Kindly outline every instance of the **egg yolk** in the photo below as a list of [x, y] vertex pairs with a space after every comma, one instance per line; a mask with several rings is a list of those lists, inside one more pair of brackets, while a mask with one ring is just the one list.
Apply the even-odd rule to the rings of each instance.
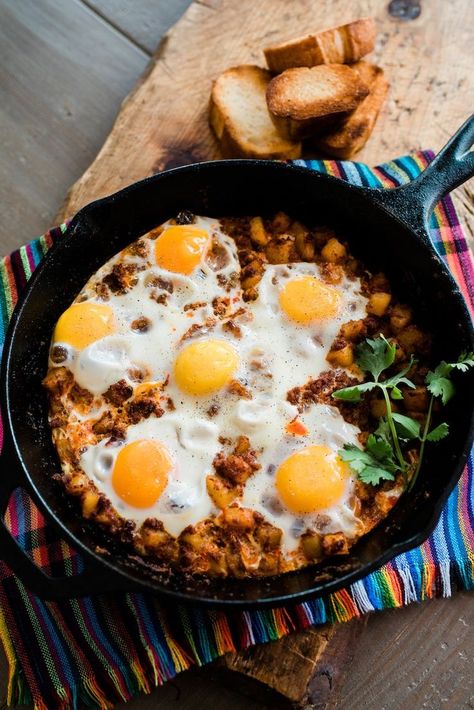
[[336, 289], [323, 283], [313, 276], [305, 275], [288, 281], [279, 294], [279, 302], [286, 315], [292, 320], [301, 324], [308, 324], [313, 321], [327, 319], [335, 316], [338, 311], [340, 296]]
[[300, 450], [288, 457], [279, 467], [276, 474], [275, 486], [283, 502], [290, 511], [299, 514], [309, 513], [328, 508], [340, 499], [344, 492], [348, 475], [347, 467], [332, 449], [326, 446], [315, 445]]
[[79, 350], [85, 348], [94, 342], [101, 339], [115, 332], [113, 311], [108, 305], [85, 301], [71, 306], [59, 317], [53, 336], [53, 342], [64, 342]]
[[174, 372], [177, 384], [182, 391], [195, 395], [206, 395], [221, 389], [231, 378], [239, 364], [239, 357], [233, 346], [225, 341], [216, 339], [201, 340], [191, 343], [180, 352], [175, 361]]
[[112, 475], [112, 486], [119, 497], [128, 504], [136, 508], [148, 508], [156, 502], [163, 492], [168, 482], [168, 475], [173, 465], [172, 460], [165, 446], [158, 442], [150, 440], [138, 440], [126, 445], [120, 450], [115, 463]]
[[198, 227], [191, 225], [179, 226], [181, 225], [172, 225], [166, 229], [156, 241], [155, 246], [155, 257], [157, 265], [169, 271], [186, 275], [191, 274], [199, 263], [200, 263], [205, 252], [209, 241], [209, 235], [207, 231]]

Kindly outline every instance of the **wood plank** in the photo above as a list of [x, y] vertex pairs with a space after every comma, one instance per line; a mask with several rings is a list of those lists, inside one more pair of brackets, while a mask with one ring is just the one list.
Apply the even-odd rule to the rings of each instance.
[[[435, 0], [424, 6], [419, 18], [410, 22], [394, 19], [388, 14], [386, 0], [357, 0], [349, 6], [342, 0], [323, 0], [316, 4], [308, 0], [293, 0], [290, 13], [286, 0], [278, 0], [256, 3], [252, 0], [207, 0], [193, 3], [156, 54], [153, 68], [125, 101], [112, 131], [96, 160], [73, 188], [60, 216], [70, 215], [93, 198], [107, 194], [156, 171], [173, 165], [220, 157], [219, 149], [207, 124], [207, 103], [212, 79], [224, 68], [235, 63], [263, 61], [261, 49], [268, 43], [307, 31], [309, 27], [321, 27], [341, 22], [355, 16], [373, 14], [377, 19], [379, 30], [378, 44], [374, 57], [386, 70], [392, 84], [391, 97], [368, 144], [360, 154], [360, 159], [373, 164], [392, 156], [423, 147], [439, 148], [467, 116], [469, 100], [474, 99], [474, 83], [472, 79], [470, 4], [465, 0], [455, 0], [451, 3]], [[473, 182], [462, 189], [457, 204], [464, 213], [472, 199]]]
[[[463, 630], [459, 633], [459, 624], [473, 624], [472, 596], [459, 596], [455, 600], [435, 602], [421, 607], [413, 606], [408, 609], [376, 615], [370, 618], [367, 631], [357, 645], [357, 652], [350, 666], [351, 673], [342, 687], [342, 707], [353, 709], [364, 706], [375, 709], [381, 707], [393, 708], [400, 707], [398, 701], [399, 697], [409, 701], [413, 698], [414, 707], [420, 707], [424, 703], [429, 707], [438, 707], [438, 701], [451, 691], [451, 686], [456, 683], [456, 676], [460, 675], [460, 688], [453, 690], [450, 698], [453, 707], [467, 707], [474, 694], [474, 681], [465, 669], [467, 665], [464, 656], [472, 664], [474, 650], [472, 636], [463, 636]], [[427, 146], [427, 142], [423, 140], [423, 124], [418, 115], [423, 108], [424, 124], [432, 109], [439, 111], [435, 117], [440, 123], [438, 134], [428, 125], [430, 135], [438, 136], [438, 143], [432, 142], [433, 147], [440, 147], [443, 141], [441, 128], [446, 128], [447, 133], [452, 131], [461, 120], [454, 119], [448, 108], [453, 99], [452, 87], [446, 77], [454, 74], [461, 61], [461, 72], [472, 78], [463, 64], [466, 54], [466, 32], [458, 32], [460, 26], [468, 27], [465, 3], [458, 0], [451, 5], [451, 12], [457, 19], [446, 19], [446, 10], [438, 0], [427, 7], [423, 6], [422, 17], [414, 23], [400, 24], [385, 18], [382, 24], [389, 26], [388, 37], [383, 33], [381, 43], [392, 45], [391, 66], [393, 71], [402, 71], [402, 83], [395, 87], [397, 102], [389, 104], [388, 110], [396, 112], [397, 120], [393, 121], [384, 116], [374, 137], [362, 156], [370, 162], [372, 153], [375, 160], [384, 159], [396, 152], [402, 152], [410, 147]], [[253, 37], [250, 43], [239, 40], [242, 49], [239, 61], [260, 61], [260, 56], [255, 47], [278, 35], [272, 28], [279, 25], [285, 28], [285, 33], [292, 34], [295, 30], [290, 29], [298, 22], [301, 31], [305, 31], [310, 16], [325, 24], [330, 24], [333, 13], [338, 13], [338, 21], [347, 11], [341, 0], [320, 2], [317, 8], [314, 3], [292, 2], [291, 16], [287, 6], [281, 0], [272, 0], [274, 8], [265, 13], [258, 8], [251, 9], [259, 12], [260, 21], [265, 21], [265, 28], [260, 27], [260, 37]], [[147, 699], [140, 699], [128, 706], [141, 707], [156, 707], [157, 698], [163, 708], [175, 706], [174, 692], [176, 687], [184, 689], [180, 705], [191, 708], [203, 703], [216, 709], [242, 706], [235, 695], [222, 690], [213, 671], [187, 673], [177, 679], [176, 684], [165, 686]], [[413, 92], [408, 94], [406, 102], [402, 90], [412, 81], [418, 85], [418, 91], [424, 87], [423, 77], [415, 76], [416, 65], [427, 59], [435, 64], [449, 57], [452, 52], [456, 52], [456, 59], [436, 68], [445, 85], [446, 95], [443, 99], [441, 88], [436, 89], [436, 95], [423, 98], [419, 105], [413, 105]], [[194, 143], [185, 140], [181, 143], [172, 142], [155, 155], [156, 167], [173, 160], [173, 150], [178, 150], [178, 162], [185, 162], [189, 155], [193, 155]], [[221, 3], [217, 0], [201, 0], [202, 10], [198, 8], [199, 12], [193, 11], [186, 21], [190, 32], [193, 24], [205, 22], [205, 29], [218, 8], [222, 13], [228, 3]], [[250, 37], [252, 30], [249, 24], [240, 22], [240, 18], [249, 10], [249, 0], [243, 0], [235, 5], [233, 32], [241, 37], [248, 31]], [[102, 70], [95, 56], [101, 56], [100, 43], [88, 46], [90, 57], [87, 78], [81, 73], [81, 86]], [[24, 200], [18, 199], [11, 203], [16, 212], [14, 227], [21, 218], [22, 227], [28, 217], [23, 210]], [[413, 132], [406, 134], [405, 148], [395, 152], [395, 146], [401, 145], [399, 131], [410, 128], [410, 111], [418, 116], [413, 122]], [[455, 192], [461, 196], [463, 214], [467, 215], [472, 206], [472, 192], [465, 190]], [[351, 14], [370, 12], [375, 3], [361, 1], [351, 5]], [[77, 152], [57, 151], [57, 159], [77, 166]], [[468, 104], [472, 95], [472, 80], [462, 87], [464, 104]], [[208, 77], [207, 57], [199, 57], [199, 76]], [[15, 166], [17, 152], [4, 153], [2, 144], [2, 161]], [[165, 61], [160, 67], [162, 72], [174, 73], [181, 65], [172, 61], [168, 67]], [[410, 692], [398, 686], [398, 673], [401, 665], [405, 666], [403, 680]], [[22, 91], [22, 109], [27, 115], [29, 102], [27, 91]], [[205, 121], [205, 112], [190, 113], [191, 120]], [[385, 3], [378, 2], [376, 10], [379, 17], [385, 17]], [[43, 0], [38, 3], [24, 2], [28, 12], [43, 4]], [[210, 40], [215, 43], [220, 39], [225, 47], [223, 33], [210, 35]], [[120, 178], [126, 182], [134, 180], [127, 172], [125, 164]], [[401, 35], [398, 41], [399, 48], [398, 57], [393, 48], [393, 35]], [[8, 181], [9, 175], [0, 173], [0, 192]], [[29, 56], [37, 60], [37, 52], [43, 48], [39, 41]], [[8, 124], [11, 132], [21, 115], [19, 111]], [[35, 158], [35, 151], [42, 148], [32, 143], [28, 160]], [[221, 69], [229, 63], [228, 54], [224, 56], [221, 49]], [[292, 643], [304, 642], [304, 634], [292, 636]], [[32, 73], [36, 81], [44, 81], [43, 72]], [[178, 133], [185, 139], [187, 135], [182, 125], [178, 125]], [[75, 41], [82, 41], [80, 28], [76, 27]], [[436, 660], [442, 655], [443, 673], [437, 672], [440, 667]], [[126, 153], [131, 165], [136, 158], [131, 151]], [[42, 52], [43, 67], [47, 65], [48, 53]], [[275, 707], [273, 700], [263, 701], [265, 707]], [[56, 29], [67, 33], [67, 26], [63, 27], [58, 21]], [[49, 98], [50, 87], [46, 84], [43, 88], [45, 96]], [[27, 47], [29, 38], [25, 34], [21, 48]], [[182, 107], [184, 94], [180, 92], [180, 101], [173, 105]], [[383, 127], [389, 137], [382, 146]], [[427, 15], [431, 30], [422, 27]], [[3, 58], [2, 35], [0, 37], [0, 62]], [[155, 133], [157, 124], [155, 120], [148, 125]], [[31, 32], [35, 25], [34, 21], [25, 23]], [[416, 32], [404, 29], [411, 24], [416, 25]], [[0, 106], [0, 121], [3, 111], [7, 113], [2, 100]], [[438, 604], [441, 611], [435, 614], [430, 610]], [[69, 13], [62, 13], [63, 21], [67, 24]], [[385, 48], [382, 63], [388, 68]], [[440, 623], [445, 616], [449, 616], [449, 624]], [[435, 44], [440, 36], [443, 51]], [[90, 196], [94, 196], [93, 191], [97, 186], [92, 183]], [[51, 122], [53, 128], [57, 125], [53, 114]], [[107, 93], [97, 100], [106, 102]], [[36, 181], [46, 173], [42, 172], [36, 175]], [[420, 46], [420, 40], [427, 41], [426, 46]], [[50, 205], [56, 193], [50, 193]], [[455, 623], [458, 612], [462, 621]], [[154, 151], [154, 142], [150, 141], [149, 147]], [[48, 195], [41, 197], [47, 205]], [[258, 707], [249, 701], [246, 706]], [[409, 622], [401, 621], [407, 614]], [[5, 0], [0, 0], [0, 8], [5, 4]], [[163, 50], [161, 58], [169, 56]], [[49, 176], [43, 183], [48, 187]], [[49, 166], [53, 170], [56, 164], [52, 162]], [[433, 41], [435, 45], [429, 46], [428, 40]], [[442, 648], [444, 654], [440, 654], [438, 646]], [[285, 644], [286, 640], [273, 645]], [[435, 109], [437, 98], [440, 104]], [[29, 78], [25, 73], [24, 82]], [[103, 189], [107, 190], [107, 185], [102, 185]], [[390, 663], [385, 663], [388, 655]], [[127, 31], [125, 23], [122, 30]], [[156, 99], [156, 94], [149, 97]], [[397, 654], [392, 650], [398, 648]], [[446, 48], [450, 44], [449, 53]], [[405, 662], [408, 655], [409, 663]], [[2, 61], [2, 66], [8, 65]], [[23, 241], [25, 237], [16, 240]]]
[[298, 707], [327, 707], [333, 702], [333, 688], [341, 685], [353, 660], [359, 638], [362, 634], [369, 619], [365, 617], [340, 625], [326, 625], [288, 636], [276, 642], [250, 648], [244, 652], [228, 654], [222, 659], [222, 663], [230, 670], [244, 674], [262, 682], [280, 693]]
[[132, 3], [128, 0], [81, 0], [88, 6], [96, 11], [107, 21], [114, 26], [139, 46], [151, 55], [155, 51], [160, 38], [181, 16], [190, 4], [190, 0], [168, 0], [162, 1], [158, 0], [136, 0]]
[[370, 615], [366, 631], [358, 642], [349, 672], [338, 693], [338, 707], [348, 710], [357, 710], [361, 708], [394, 710], [400, 708], [472, 708], [474, 697], [474, 632], [474, 592], [459, 592], [451, 599], [429, 601], [398, 610], [390, 610]]
[[105, 138], [121, 102], [147, 64], [149, 58], [77, 0], [60, 3], [50, 0], [0, 0], [0, 19], [0, 202], [2, 206], [0, 233], [2, 252], [6, 252], [46, 230], [52, 224], [55, 211], [63, 198], [65, 190], [88, 166]]

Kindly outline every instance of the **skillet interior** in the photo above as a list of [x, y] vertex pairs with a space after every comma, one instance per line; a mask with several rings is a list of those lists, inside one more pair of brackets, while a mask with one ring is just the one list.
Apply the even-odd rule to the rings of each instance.
[[[93, 554], [98, 538], [72, 510], [50, 475], [60, 469], [47, 422], [47, 401], [40, 383], [45, 373], [50, 336], [57, 319], [100, 265], [141, 234], [185, 208], [203, 215], [270, 214], [282, 209], [303, 222], [332, 225], [349, 241], [351, 250], [372, 270], [385, 270], [395, 290], [417, 310], [417, 320], [435, 336], [435, 357], [450, 358], [472, 347], [471, 331], [466, 311], [450, 277], [442, 269], [432, 251], [412, 231], [376, 204], [370, 192], [314, 172], [277, 163], [260, 161], [221, 161], [173, 170], [154, 177], [85, 208], [74, 219], [70, 236], [53, 248], [33, 278], [27, 296], [16, 315], [5, 348], [3, 382], [7, 416], [31, 490], [75, 546]], [[401, 550], [421, 542], [428, 535], [446, 497], [455, 484], [469, 448], [472, 404], [469, 393], [474, 378], [465, 376], [454, 403], [445, 412], [452, 429], [449, 438], [430, 450], [415, 491], [405, 495], [388, 519], [353, 548], [350, 557], [333, 558], [316, 567], [270, 579], [208, 582], [180, 578], [158, 573], [152, 576], [140, 565], [131, 564], [118, 549], [107, 563], [118, 571], [116, 586], [129, 589], [140, 588], [211, 604], [274, 605], [331, 591], [364, 575]], [[90, 591], [101, 591], [99, 577], [96, 588]]]

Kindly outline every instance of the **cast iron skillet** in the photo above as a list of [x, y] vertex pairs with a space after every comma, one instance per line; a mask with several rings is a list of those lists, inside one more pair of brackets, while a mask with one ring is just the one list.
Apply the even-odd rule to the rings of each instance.
[[156, 571], [151, 575], [144, 566], [130, 560], [124, 551], [110, 546], [112, 554], [100, 555], [96, 552], [97, 534], [82, 521], [51, 476], [60, 469], [47, 422], [47, 401], [40, 382], [45, 373], [49, 343], [55, 322], [90, 276], [110, 257], [140, 235], [183, 209], [213, 216], [272, 213], [281, 209], [304, 222], [331, 224], [349, 240], [352, 252], [361, 257], [369, 269], [386, 271], [402, 299], [416, 306], [418, 321], [434, 334], [435, 358], [455, 358], [462, 350], [474, 350], [474, 337], [469, 313], [455, 282], [431, 247], [427, 233], [429, 217], [438, 199], [474, 174], [474, 153], [468, 152], [474, 140], [474, 116], [470, 117], [419, 178], [402, 187], [390, 191], [362, 188], [300, 167], [269, 161], [219, 161], [192, 165], [163, 172], [85, 207], [73, 219], [68, 236], [52, 248], [30, 281], [13, 314], [5, 343], [1, 375], [1, 387], [5, 432], [1, 463], [0, 513], [5, 510], [11, 491], [20, 485], [27, 490], [62, 536], [83, 555], [86, 570], [72, 578], [49, 578], [23, 553], [2, 523], [0, 527], [1, 556], [28, 587], [45, 598], [63, 598], [112, 590], [142, 590], [170, 599], [224, 608], [251, 608], [282, 605], [321, 595], [356, 581], [397, 554], [421, 543], [431, 533], [444, 503], [460, 476], [473, 439], [472, 375], [464, 375], [455, 400], [444, 412], [452, 428], [449, 438], [432, 448], [414, 490], [405, 494], [388, 519], [355, 546], [348, 557], [337, 557], [303, 571], [261, 580], [221, 580], [217, 582], [185, 579]]

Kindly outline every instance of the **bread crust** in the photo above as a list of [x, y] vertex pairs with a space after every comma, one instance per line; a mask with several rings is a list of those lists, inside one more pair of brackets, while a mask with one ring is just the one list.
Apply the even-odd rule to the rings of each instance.
[[308, 68], [304, 67], [288, 69], [273, 79], [268, 85], [266, 93], [268, 109], [279, 131], [286, 137], [294, 140], [310, 136], [325, 129], [343, 115], [354, 110], [369, 93], [369, 89], [357, 72], [345, 65], [335, 64]]
[[[270, 71], [254, 65], [240, 65], [224, 71], [215, 81], [212, 88], [209, 107], [209, 122], [220, 144], [223, 153], [231, 157], [242, 157], [262, 159], [293, 159], [301, 156], [301, 145], [299, 141], [286, 138], [277, 131], [267, 114], [265, 92], [271, 77]], [[234, 99], [230, 96], [237, 86], [243, 88], [248, 87], [253, 93], [248, 99], [247, 116], [255, 115], [257, 109], [260, 117], [261, 129], [259, 136], [250, 137], [243, 120], [237, 120], [231, 104]]]
[[362, 149], [371, 134], [380, 111], [385, 101], [389, 88], [389, 83], [382, 69], [376, 65], [365, 62], [359, 62], [352, 67], [357, 71], [364, 82], [368, 84], [370, 91], [369, 95], [363, 100], [355, 110], [351, 113], [336, 127], [324, 135], [316, 139], [315, 144], [319, 149], [337, 158], [347, 159]]
[[376, 32], [375, 21], [369, 16], [343, 25], [327, 29], [317, 33], [268, 47], [263, 51], [269, 68], [273, 73], [280, 73], [291, 67], [310, 67], [322, 64], [341, 63], [352, 63], [357, 61], [374, 49]]

